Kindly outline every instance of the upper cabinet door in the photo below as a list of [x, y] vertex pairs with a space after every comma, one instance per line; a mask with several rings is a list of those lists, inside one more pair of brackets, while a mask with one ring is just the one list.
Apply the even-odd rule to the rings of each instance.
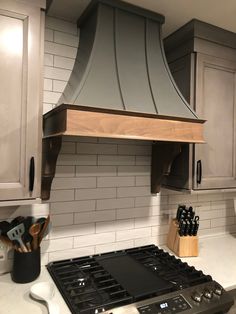
[[5, 1], [1, 1], [0, 16], [0, 132], [1, 136], [0, 145], [0, 200], [30, 199], [40, 197], [40, 176], [41, 148], [42, 82], [41, 77], [42, 45], [42, 21], [43, 17], [39, 7], [34, 7], [15, 1], [9, 0]]
[[197, 55], [196, 78], [196, 85], [195, 102], [197, 114], [202, 118], [207, 120], [204, 127], [204, 133], [206, 144], [200, 145], [195, 145], [195, 177], [193, 181], [195, 189], [203, 189], [226, 188], [236, 187], [236, 169], [235, 165], [236, 161], [235, 155], [236, 141], [236, 87], [236, 62], [198, 53]]

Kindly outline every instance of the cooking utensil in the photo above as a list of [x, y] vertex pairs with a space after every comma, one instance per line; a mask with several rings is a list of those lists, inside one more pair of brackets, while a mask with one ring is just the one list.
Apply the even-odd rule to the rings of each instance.
[[38, 248], [39, 244], [39, 234], [41, 229], [41, 225], [38, 223], [34, 223], [29, 229], [29, 233], [33, 238], [32, 245], [32, 249], [35, 250]]
[[55, 288], [53, 283], [45, 282], [41, 282], [34, 284], [30, 289], [30, 293], [33, 298], [37, 300], [45, 301], [47, 305], [49, 314], [58, 314], [60, 313], [58, 304], [52, 301], [55, 291]]
[[7, 232], [7, 235], [9, 239], [13, 241], [17, 241], [19, 243], [20, 247], [21, 248], [23, 252], [28, 252], [27, 248], [23, 242], [21, 238], [25, 231], [25, 228], [23, 223], [20, 224], [16, 226], [12, 229]]
[[50, 215], [48, 215], [47, 219], [46, 219], [42, 229], [40, 232], [39, 237], [39, 247], [40, 245], [40, 244], [45, 234], [45, 232], [47, 228], [50, 221]]
[[24, 221], [25, 218], [22, 216], [18, 216], [16, 217], [10, 222], [11, 228], [13, 228], [20, 224]]
[[30, 253], [31, 251], [31, 243], [33, 238], [32, 237], [29, 233], [29, 230], [31, 226], [35, 221], [35, 218], [32, 216], [27, 216], [24, 220], [23, 222], [25, 227], [25, 232], [22, 238], [23, 238], [24, 243], [26, 243], [27, 248]]

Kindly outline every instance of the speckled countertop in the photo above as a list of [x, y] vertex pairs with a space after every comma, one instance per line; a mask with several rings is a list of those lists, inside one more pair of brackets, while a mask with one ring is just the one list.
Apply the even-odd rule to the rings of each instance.
[[[198, 269], [201, 269], [204, 273], [212, 276], [214, 280], [218, 281], [227, 291], [236, 287], [236, 236], [229, 235], [215, 237], [203, 238], [200, 240], [199, 257], [189, 258], [182, 258], [182, 260], [194, 266]], [[36, 281], [26, 284], [17, 284], [12, 282], [10, 274], [7, 274], [0, 276], [0, 314], [23, 314], [27, 313], [42, 314], [48, 313], [46, 307], [43, 302], [37, 302], [32, 299], [29, 294], [30, 287], [35, 283], [41, 281], [52, 281], [50, 276], [45, 267], [42, 267], [40, 276]], [[58, 290], [56, 288], [54, 299], [59, 305], [61, 314], [69, 314], [70, 311], [65, 303]], [[168, 250], [165, 246], [164, 249]]]

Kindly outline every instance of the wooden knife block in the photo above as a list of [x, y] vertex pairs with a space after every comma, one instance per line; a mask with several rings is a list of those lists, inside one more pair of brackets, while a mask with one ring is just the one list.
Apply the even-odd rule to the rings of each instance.
[[196, 236], [179, 236], [179, 227], [177, 219], [173, 219], [170, 224], [168, 236], [167, 240], [167, 244], [168, 248], [174, 252], [177, 256], [182, 257], [194, 257], [198, 256], [198, 237]]

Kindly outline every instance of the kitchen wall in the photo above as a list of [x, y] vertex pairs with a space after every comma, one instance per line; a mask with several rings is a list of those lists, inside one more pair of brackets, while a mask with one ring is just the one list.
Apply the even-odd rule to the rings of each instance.
[[[156, 195], [150, 195], [150, 165], [151, 143], [142, 141], [120, 140], [82, 137], [78, 138], [68, 137], [63, 140], [62, 149], [57, 162], [56, 176], [53, 182], [49, 208], [53, 224], [53, 229], [50, 236], [42, 243], [43, 263], [53, 260], [91, 254], [153, 243], [158, 245], [165, 244], [169, 221], [175, 214], [179, 203], [192, 205], [200, 216], [200, 236], [206, 236], [229, 232], [236, 232], [236, 219], [234, 211], [234, 200], [236, 193], [188, 194], [162, 189], [161, 193]], [[79, 38], [76, 25], [47, 16], [45, 34], [44, 105], [44, 113], [54, 107], [63, 91], [72, 69], [76, 55]], [[16, 211], [15, 208], [7, 208], [0, 212], [0, 220], [25, 210], [23, 207]], [[42, 204], [37, 213], [45, 214], [46, 208]]]

